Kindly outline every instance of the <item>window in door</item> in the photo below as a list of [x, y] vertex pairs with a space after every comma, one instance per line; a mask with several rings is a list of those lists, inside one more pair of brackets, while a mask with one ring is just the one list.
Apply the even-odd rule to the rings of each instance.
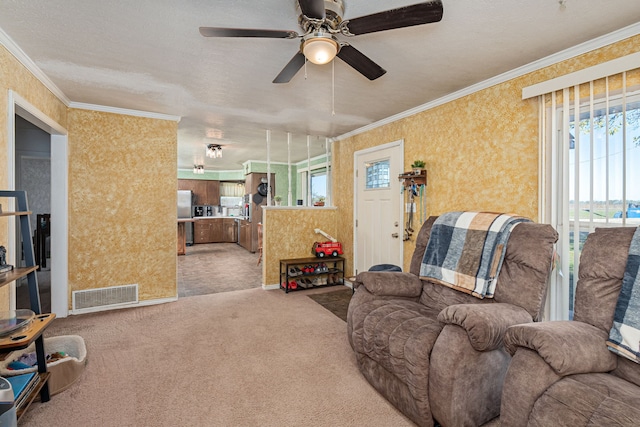
[[371, 189], [390, 188], [390, 176], [389, 172], [390, 168], [390, 163], [389, 159], [387, 159], [366, 164], [366, 178], [365, 189]]

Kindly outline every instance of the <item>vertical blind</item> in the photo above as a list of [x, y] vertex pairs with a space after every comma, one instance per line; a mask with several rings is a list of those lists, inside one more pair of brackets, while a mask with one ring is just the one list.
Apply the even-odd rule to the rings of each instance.
[[[640, 226], [640, 78], [639, 57], [635, 54], [635, 67], [586, 81], [580, 81], [577, 75], [574, 83], [561, 88], [546, 85], [554, 90], [538, 94], [540, 111], [541, 197], [540, 202], [541, 220], [554, 226], [559, 234], [557, 249], [559, 261], [552, 279], [547, 315], [551, 320], [572, 318], [573, 297], [578, 275], [580, 254], [586, 236], [597, 227]], [[563, 76], [564, 82], [569, 83], [567, 76]]]

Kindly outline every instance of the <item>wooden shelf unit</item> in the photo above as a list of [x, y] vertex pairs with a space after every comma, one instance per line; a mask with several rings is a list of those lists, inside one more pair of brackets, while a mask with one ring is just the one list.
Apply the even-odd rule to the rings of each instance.
[[35, 263], [35, 258], [30, 220], [26, 191], [14, 191], [0, 190], [0, 198], [15, 198], [16, 212], [1, 212], [0, 216], [5, 217], [12, 216], [19, 220], [22, 239], [22, 249], [25, 263], [25, 267], [18, 267], [8, 272], [0, 273], [0, 287], [5, 286], [23, 277], [27, 277], [30, 303], [30, 308], [36, 315], [35, 319], [26, 327], [0, 339], [0, 358], [4, 359], [10, 352], [28, 347], [31, 343], [35, 343], [39, 378], [38, 384], [26, 400], [16, 410], [18, 419], [24, 414], [38, 393], [42, 402], [50, 401], [50, 395], [48, 381], [50, 374], [47, 370], [43, 333], [55, 318], [55, 314], [42, 314], [37, 277], [37, 271], [38, 267]]
[[33, 212], [29, 211], [24, 211], [26, 212], [0, 212], [0, 217], [19, 216], [25, 215], [29, 215]]
[[0, 274], [0, 287], [1, 287], [14, 281], [26, 276], [33, 271], [37, 271], [38, 267], [36, 264], [35, 266], [14, 268], [13, 270], [1, 273]]
[[33, 342], [42, 335], [44, 331], [51, 323], [55, 319], [55, 314], [50, 313], [37, 315], [29, 325], [22, 329], [20, 329], [7, 336], [0, 337], [0, 352], [19, 350], [26, 348]]
[[403, 182], [403, 187], [408, 187], [413, 184], [422, 185], [426, 185], [427, 181], [427, 171], [423, 169], [418, 174], [413, 171], [405, 172], [399, 175], [399, 180]]
[[38, 383], [27, 398], [23, 402], [19, 407], [16, 407], [16, 412], [17, 420], [19, 421], [23, 414], [27, 411], [29, 407], [36, 397], [41, 391], [44, 386], [47, 385], [51, 374], [48, 372], [43, 373], [39, 373], [39, 377]]

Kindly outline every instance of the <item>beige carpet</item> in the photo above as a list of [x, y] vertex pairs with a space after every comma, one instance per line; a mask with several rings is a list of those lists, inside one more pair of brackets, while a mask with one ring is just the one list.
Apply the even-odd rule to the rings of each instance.
[[47, 336], [74, 334], [82, 336], [86, 343], [88, 364], [78, 382], [46, 403], [34, 403], [21, 422], [21, 426], [280, 426], [413, 426], [368, 384], [358, 371], [353, 353], [347, 341], [345, 322], [309, 298], [309, 293], [328, 291], [321, 289], [286, 294], [279, 290], [251, 289], [184, 298], [174, 303], [56, 319]]

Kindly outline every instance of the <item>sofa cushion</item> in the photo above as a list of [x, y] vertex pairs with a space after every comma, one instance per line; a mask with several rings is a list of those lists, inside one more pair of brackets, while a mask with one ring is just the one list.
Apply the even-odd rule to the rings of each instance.
[[628, 256], [629, 246], [636, 227], [619, 227], [617, 228], [598, 228], [590, 234], [583, 248], [580, 260], [579, 279], [576, 288], [573, 320], [588, 323], [604, 331], [608, 334], [613, 323], [614, 312], [620, 290]]
[[444, 325], [436, 320], [438, 312], [413, 301], [402, 300], [372, 301], [370, 310], [363, 322], [362, 333], [362, 352], [395, 375], [411, 389], [414, 386], [426, 390], [430, 355], [433, 345]]
[[640, 387], [640, 365], [625, 358], [618, 357], [618, 361], [617, 366], [615, 370], [611, 372], [613, 374]]
[[547, 282], [552, 265], [552, 258], [554, 249], [553, 245], [557, 241], [558, 233], [548, 224], [520, 223], [512, 231], [508, 242], [504, 261], [499, 275], [494, 298], [497, 302], [508, 303], [522, 307], [528, 312], [535, 321], [540, 320], [546, 294]]
[[536, 402], [529, 418], [529, 426], [570, 426], [574, 427], [589, 426], [635, 426], [640, 418], [640, 395], [636, 386], [612, 375], [606, 374], [581, 374], [565, 378], [549, 387]]
[[423, 305], [432, 309], [439, 311], [451, 305], [460, 304], [491, 304], [495, 302], [493, 299], [479, 299], [470, 295], [436, 283], [426, 280], [422, 280], [422, 292], [420, 296], [419, 302]]

